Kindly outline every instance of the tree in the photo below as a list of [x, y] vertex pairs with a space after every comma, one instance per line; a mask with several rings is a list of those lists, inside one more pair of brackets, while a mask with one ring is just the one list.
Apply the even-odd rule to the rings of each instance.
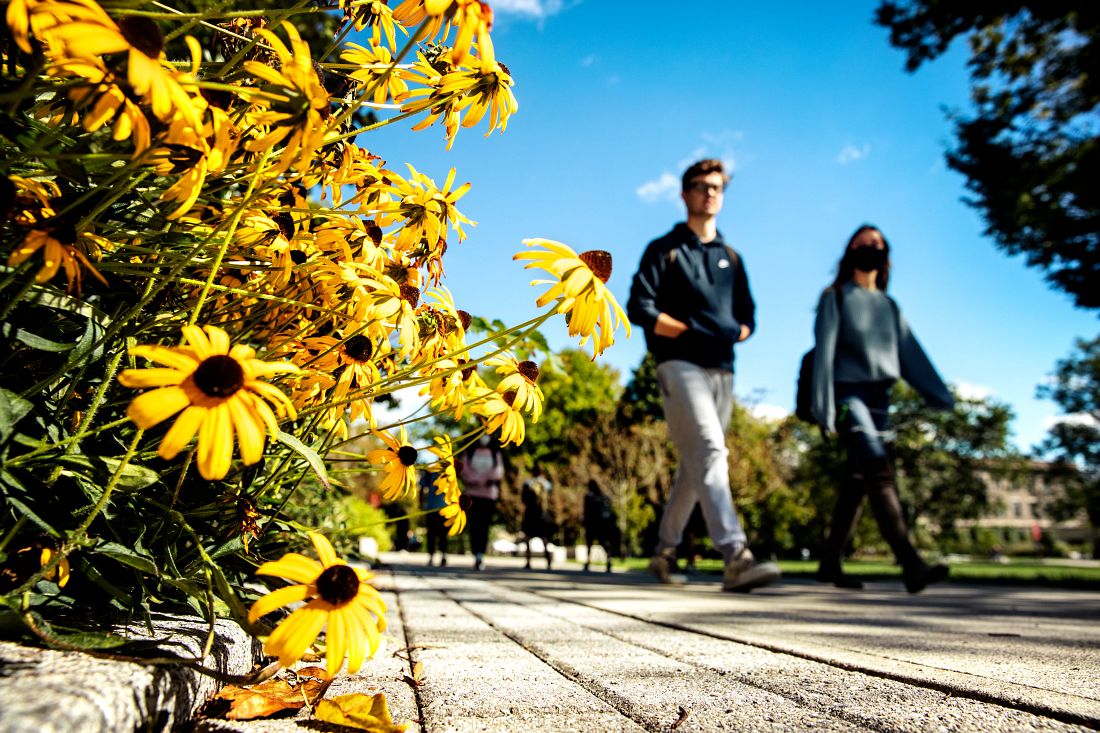
[[1027, 265], [1043, 271], [1049, 283], [1073, 296], [1078, 307], [1100, 308], [1100, 187], [1100, 127], [1097, 123], [1100, 81], [1100, 14], [1094, 4], [1062, 0], [1019, 0], [1007, 3], [994, 0], [967, 0], [949, 3], [936, 0], [885, 1], [876, 11], [876, 22], [890, 30], [890, 44], [908, 53], [906, 68], [911, 72], [945, 52], [957, 36], [969, 36], [973, 115], [953, 114], [958, 145], [947, 153], [948, 166], [964, 175], [973, 197], [966, 201], [981, 212], [987, 224], [986, 232], [1007, 254], [1024, 255]]
[[[1100, 527], [1100, 336], [1089, 341], [1077, 339], [1074, 353], [1057, 363], [1052, 383], [1039, 386], [1038, 396], [1054, 400], [1068, 417], [1051, 427], [1047, 439], [1037, 448], [1040, 455], [1052, 458], [1055, 464], [1055, 474], [1065, 486], [1065, 495], [1045, 508], [1057, 518], [1068, 519], [1084, 511], [1094, 529]], [[1100, 547], [1094, 549], [1095, 556]]]
[[656, 363], [652, 353], [647, 353], [634, 371], [621, 397], [617, 408], [620, 421], [626, 424], [635, 424], [647, 419], [656, 420], [663, 420], [664, 416], [662, 399], [656, 369]]
[[991, 399], [964, 398], [956, 393], [956, 408], [950, 412], [930, 410], [912, 387], [899, 382], [892, 400], [891, 419], [897, 434], [896, 444], [899, 493], [908, 509], [911, 526], [916, 527], [919, 516], [927, 519], [942, 535], [953, 536], [957, 520], [980, 518], [990, 507], [984, 474], [995, 476], [1011, 475], [1023, 468], [1022, 458], [1009, 443], [1010, 429], [1013, 413], [1010, 407]]

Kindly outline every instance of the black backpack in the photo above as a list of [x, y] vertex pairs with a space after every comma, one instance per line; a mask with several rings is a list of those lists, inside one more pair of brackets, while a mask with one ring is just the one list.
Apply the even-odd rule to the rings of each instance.
[[812, 348], [802, 355], [797, 382], [795, 404], [795, 416], [802, 421], [814, 424], [817, 422], [812, 411], [813, 375], [814, 366], [815, 348]]
[[[815, 348], [810, 348], [801, 358], [796, 386], [795, 407], [795, 416], [802, 421], [814, 424], [818, 424], [812, 412], [813, 390], [813, 379]], [[842, 307], [843, 301], [842, 289], [835, 289], [838, 311]]]

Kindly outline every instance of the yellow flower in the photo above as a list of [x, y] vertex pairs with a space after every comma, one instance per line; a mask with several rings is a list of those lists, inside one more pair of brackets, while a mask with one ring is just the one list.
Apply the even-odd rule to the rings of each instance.
[[395, 248], [403, 252], [415, 250], [425, 241], [429, 257], [442, 255], [441, 249], [447, 245], [444, 238], [448, 224], [455, 230], [461, 243], [466, 237], [461, 224], [477, 225], [457, 210], [456, 203], [470, 190], [470, 184], [466, 183], [452, 190], [456, 173], [455, 168], [451, 169], [442, 188], [437, 188], [433, 180], [409, 164], [410, 175], [408, 179], [395, 175], [392, 182], [400, 199], [381, 206], [380, 210], [386, 213], [386, 222], [401, 221], [403, 226], [396, 239]]
[[[166, 121], [181, 114], [193, 125], [200, 126], [199, 113], [206, 105], [200, 96], [194, 98], [186, 92], [183, 85], [194, 87], [191, 78], [168, 64], [164, 55], [164, 36], [158, 24], [145, 16], [126, 16], [116, 23], [100, 7], [90, 0], [58, 0], [36, 3], [31, 13], [67, 19], [43, 31], [52, 55], [70, 59], [96, 59], [101, 56], [118, 53], [127, 53], [127, 78], [134, 91], [148, 102], [159, 119]], [[192, 50], [193, 66], [197, 66], [198, 43], [193, 41], [188, 44]]]
[[353, 21], [358, 32], [370, 27], [371, 31], [371, 44], [378, 47], [383, 32], [390, 47], [395, 47], [395, 25], [392, 10], [388, 7], [387, 0], [339, 0], [339, 7], [345, 11], [345, 22]]
[[511, 115], [518, 111], [518, 102], [510, 89], [515, 83], [504, 65], [494, 62], [484, 65], [472, 71], [455, 71], [443, 77], [439, 90], [442, 95], [458, 94], [462, 96], [455, 105], [458, 112], [466, 111], [461, 125], [466, 128], [473, 127], [481, 121], [487, 111], [490, 112], [490, 123], [486, 137], [499, 127], [504, 133]]
[[341, 57], [345, 62], [361, 67], [350, 72], [349, 76], [357, 81], [359, 89], [368, 89], [373, 88], [372, 97], [375, 104], [384, 104], [388, 98], [396, 99], [408, 90], [408, 85], [392, 66], [393, 60], [391, 52], [384, 47], [368, 49], [353, 43], [349, 43], [350, 50], [344, 52]]
[[[46, 580], [53, 580], [56, 576], [58, 587], [63, 587], [68, 583], [70, 576], [70, 563], [66, 557], [61, 557], [58, 566], [50, 571], [44, 576]], [[47, 546], [42, 548], [39, 559], [41, 567], [45, 567], [57, 553], [55, 549]]]
[[81, 292], [82, 271], [86, 270], [106, 286], [107, 282], [90, 261], [83, 250], [87, 249], [97, 254], [101, 245], [110, 244], [102, 238], [88, 233], [78, 236], [71, 227], [46, 227], [32, 229], [27, 233], [20, 245], [13, 250], [8, 260], [8, 266], [13, 267], [19, 266], [37, 252], [43, 251], [43, 263], [34, 280], [39, 283], [49, 282], [61, 268], [65, 272], [69, 292]]
[[440, 458], [436, 466], [438, 476], [434, 483], [437, 494], [444, 496], [447, 505], [440, 509], [440, 513], [444, 518], [444, 523], [448, 528], [448, 536], [454, 536], [462, 532], [466, 524], [466, 514], [461, 505], [461, 490], [458, 482], [453, 451], [453, 443], [449, 438], [437, 436], [434, 440], [436, 444], [429, 450]]
[[476, 34], [479, 54], [483, 68], [491, 68], [495, 62], [494, 50], [489, 33], [493, 23], [493, 12], [489, 4], [478, 0], [457, 0], [451, 23], [458, 28], [452, 50], [451, 61], [457, 65], [463, 63], [469, 54], [471, 44]]
[[273, 48], [281, 63], [279, 72], [258, 61], [248, 60], [243, 63], [243, 68], [263, 85], [263, 90], [242, 88], [241, 96], [250, 97], [256, 108], [246, 115], [247, 122], [267, 131], [244, 145], [251, 152], [267, 151], [285, 141], [285, 146], [272, 168], [277, 172], [284, 172], [292, 168], [303, 172], [309, 168], [315, 152], [322, 147], [328, 128], [325, 122], [329, 112], [329, 96], [318, 76], [308, 47], [291, 24], [284, 21], [283, 27], [291, 43], [291, 50], [271, 31], [259, 29], [254, 32]]
[[409, 444], [406, 431], [403, 425], [399, 432], [400, 440], [395, 439], [385, 431], [375, 433], [385, 444], [385, 448], [374, 450], [367, 454], [368, 463], [382, 465], [385, 475], [380, 485], [385, 500], [391, 501], [401, 496], [413, 493], [416, 487], [416, 475], [415, 466], [418, 456], [418, 450]]
[[[211, 123], [203, 129], [197, 129], [182, 117], [173, 121], [163, 141], [164, 147], [159, 148], [152, 157], [155, 169], [159, 175], [177, 179], [162, 195], [162, 200], [177, 202], [177, 207], [165, 217], [169, 220], [175, 220], [187, 213], [196, 202], [209, 173], [217, 173], [223, 169], [235, 145], [231, 131], [232, 125], [225, 111], [215, 107], [210, 107]], [[213, 137], [213, 143], [208, 139], [208, 135]]]
[[536, 384], [539, 373], [538, 364], [529, 360], [519, 362], [509, 354], [501, 354], [486, 361], [489, 366], [495, 366], [497, 373], [504, 377], [496, 389], [502, 393], [514, 392], [513, 405], [517, 408], [531, 413], [533, 423], [537, 422], [541, 414], [544, 397], [542, 391]]
[[243, 462], [248, 466], [261, 460], [266, 442], [264, 428], [273, 436], [278, 432], [278, 420], [266, 400], [274, 404], [280, 416], [297, 417], [293, 406], [282, 391], [260, 379], [278, 373], [299, 371], [293, 364], [267, 362], [256, 359], [253, 348], [239, 344], [230, 348], [230, 339], [222, 329], [209, 325], [201, 328], [191, 325], [182, 329], [188, 345], [175, 347], [148, 345], [132, 347], [129, 353], [165, 365], [161, 368], [126, 369], [117, 378], [124, 386], [136, 388], [156, 387], [134, 398], [128, 409], [128, 415], [140, 428], [149, 429], [183, 410], [160, 443], [158, 455], [167, 460], [174, 458], [198, 432], [198, 464], [200, 473], [207, 481], [225, 478], [231, 466], [235, 432]]
[[367, 657], [373, 657], [381, 641], [380, 634], [386, 627], [384, 617], [386, 606], [378, 591], [368, 584], [373, 575], [366, 570], [351, 567], [338, 557], [328, 540], [318, 533], [309, 533], [320, 562], [297, 553], [288, 553], [279, 560], [265, 563], [257, 569], [256, 574], [286, 578], [296, 584], [275, 590], [255, 602], [249, 612], [249, 621], [253, 622], [270, 612], [292, 603], [306, 601], [277, 626], [264, 644], [265, 653], [279, 658], [280, 664], [287, 668], [299, 660], [326, 626], [326, 668], [331, 676], [338, 672], [346, 656], [348, 674], [357, 672]]
[[519, 446], [525, 439], [525, 424], [521, 410], [515, 406], [516, 395], [514, 391], [487, 391], [479, 395], [480, 400], [471, 410], [487, 419], [486, 426], [489, 432], [500, 431], [500, 441], [502, 446], [512, 443]]
[[117, 141], [130, 140], [134, 145], [134, 158], [149, 147], [151, 139], [150, 123], [141, 109], [125, 92], [99, 59], [87, 60], [68, 60], [48, 68], [48, 75], [56, 77], [82, 77], [88, 84], [78, 84], [69, 88], [68, 95], [79, 108], [83, 108], [81, 123], [88, 132], [95, 132], [114, 118], [112, 138]]
[[577, 254], [565, 244], [545, 239], [528, 239], [523, 241], [527, 247], [542, 246], [545, 250], [532, 250], [518, 253], [512, 258], [518, 260], [531, 260], [524, 268], [540, 268], [554, 276], [557, 280], [535, 280], [531, 285], [546, 284], [553, 285], [536, 301], [539, 308], [558, 299], [557, 313], [567, 313], [568, 330], [571, 336], [580, 335], [582, 345], [593, 336], [593, 355], [597, 356], [614, 343], [614, 333], [619, 325], [624, 325], [628, 338], [631, 331], [627, 317], [605, 284], [611, 273], [611, 255], [607, 252], [595, 250]]

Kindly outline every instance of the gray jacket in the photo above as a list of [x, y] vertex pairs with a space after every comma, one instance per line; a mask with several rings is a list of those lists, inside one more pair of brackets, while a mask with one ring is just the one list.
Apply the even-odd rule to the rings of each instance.
[[815, 324], [816, 351], [814, 359], [813, 406], [814, 416], [827, 431], [835, 431], [834, 383], [892, 382], [902, 378], [921, 394], [930, 406], [941, 409], [953, 409], [954, 398], [913, 334], [895, 302], [883, 292], [866, 289], [850, 282], [843, 285], [842, 314], [838, 308], [836, 294], [829, 288], [820, 297]]

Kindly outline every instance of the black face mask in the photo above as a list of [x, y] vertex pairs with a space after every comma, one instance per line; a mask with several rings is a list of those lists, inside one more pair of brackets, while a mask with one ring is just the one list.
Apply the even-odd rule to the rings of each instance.
[[886, 262], [886, 250], [871, 246], [862, 246], [853, 249], [850, 254], [850, 258], [853, 266], [856, 270], [867, 272], [881, 270], [884, 266]]

